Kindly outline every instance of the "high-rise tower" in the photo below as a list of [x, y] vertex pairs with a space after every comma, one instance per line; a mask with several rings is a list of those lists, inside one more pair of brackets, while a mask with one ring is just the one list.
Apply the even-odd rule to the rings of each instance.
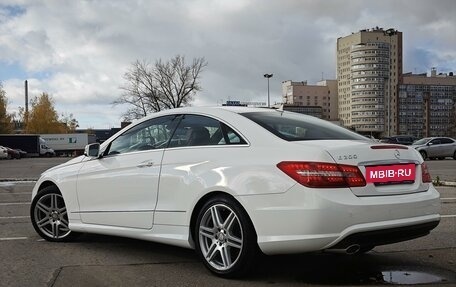
[[398, 133], [398, 88], [402, 75], [402, 32], [393, 29], [375, 28], [363, 30], [345, 37], [337, 38], [337, 71], [339, 107], [339, 117], [344, 126], [365, 134], [373, 134], [377, 136], [393, 135]]

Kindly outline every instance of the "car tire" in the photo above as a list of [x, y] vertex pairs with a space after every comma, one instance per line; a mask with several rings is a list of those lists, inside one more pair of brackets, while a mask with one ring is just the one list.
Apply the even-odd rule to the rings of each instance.
[[456, 150], [453, 155], [453, 159], [456, 160]]
[[56, 186], [50, 186], [41, 190], [33, 199], [30, 210], [30, 215], [33, 227], [38, 234], [47, 241], [58, 242], [65, 242], [73, 240], [78, 234], [70, 230], [66, 206], [63, 198], [60, 192]]
[[422, 156], [423, 160], [426, 160], [427, 158], [427, 153], [424, 151], [419, 151], [420, 155]]
[[247, 273], [252, 268], [259, 251], [256, 234], [250, 219], [244, 209], [233, 199], [227, 196], [218, 196], [208, 200], [203, 206], [200, 211], [197, 218], [194, 230], [194, 237], [197, 252], [206, 267], [213, 273], [221, 277], [228, 278], [237, 278]]

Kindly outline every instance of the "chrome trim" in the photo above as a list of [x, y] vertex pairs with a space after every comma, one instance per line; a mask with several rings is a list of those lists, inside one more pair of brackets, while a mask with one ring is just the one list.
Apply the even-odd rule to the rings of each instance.
[[361, 166], [383, 165], [404, 164], [408, 164], [413, 163], [417, 165], [421, 164], [420, 163], [419, 161], [415, 160], [391, 159], [392, 160], [381, 160], [369, 161], [359, 162], [358, 165]]

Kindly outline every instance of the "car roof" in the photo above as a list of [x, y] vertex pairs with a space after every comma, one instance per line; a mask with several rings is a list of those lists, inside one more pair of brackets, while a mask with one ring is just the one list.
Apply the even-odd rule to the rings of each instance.
[[[229, 106], [209, 106], [205, 107], [184, 107], [169, 109], [158, 112], [153, 113], [147, 116], [133, 121], [134, 124], [153, 118], [160, 116], [190, 113], [190, 114], [195, 113], [207, 114], [207, 113], [215, 115], [215, 116], [225, 114], [226, 116], [226, 112], [230, 112], [236, 114], [258, 112], [271, 112], [269, 113], [278, 112], [285, 112], [290, 113], [292, 112], [268, 108], [249, 107]], [[300, 114], [305, 117], [313, 118], [312, 116]]]

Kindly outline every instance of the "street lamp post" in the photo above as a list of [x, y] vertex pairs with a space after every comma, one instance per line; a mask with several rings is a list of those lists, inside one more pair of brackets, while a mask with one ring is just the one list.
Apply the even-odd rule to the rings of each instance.
[[268, 84], [268, 97], [267, 106], [269, 109], [270, 105], [270, 99], [269, 84], [269, 79], [274, 75], [272, 74], [264, 74], [264, 77], [267, 78]]
[[[391, 98], [392, 88], [392, 81], [391, 76], [389, 76], [387, 82], [387, 89], [383, 92], [388, 94], [387, 95], [387, 135], [389, 138], [391, 131], [391, 104], [392, 96]], [[388, 51], [389, 53], [388, 57], [389, 61], [388, 68], [388, 73], [391, 74], [392, 64], [392, 36], [396, 35], [397, 31], [392, 28], [385, 30], [385, 34], [388, 36], [389, 42]], [[397, 118], [397, 113], [396, 115], [396, 120]], [[397, 102], [396, 100], [396, 104], [397, 106]]]

